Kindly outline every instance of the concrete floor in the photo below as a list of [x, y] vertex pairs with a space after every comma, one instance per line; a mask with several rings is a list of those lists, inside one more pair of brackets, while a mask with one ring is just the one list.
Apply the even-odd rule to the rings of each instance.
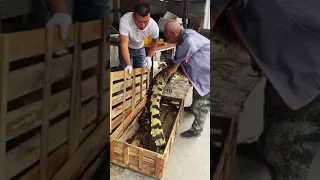
[[[185, 112], [178, 130], [178, 134], [174, 142], [171, 154], [170, 153], [169, 159], [164, 172], [163, 180], [176, 180], [180, 179], [187, 180], [209, 180], [210, 178], [210, 118], [210, 114], [208, 114], [204, 129], [202, 136], [195, 139], [184, 139], [180, 137], [180, 133], [190, 128], [194, 118], [192, 114]], [[111, 164], [111, 173], [110, 180], [153, 180], [153, 178], [148, 177], [127, 169], [122, 168], [118, 166]], [[189, 106], [192, 101], [192, 91], [190, 91], [187, 96], [185, 103], [185, 106]]]
[[[257, 139], [260, 134], [262, 130], [263, 120], [263, 92], [265, 85], [265, 79], [263, 79], [256, 87], [252, 92], [245, 103], [245, 109], [241, 117], [239, 127], [238, 142], [251, 142]], [[246, 159], [241, 158], [237, 158], [235, 166], [232, 174], [230, 180], [271, 180], [266, 168], [263, 164]], [[318, 171], [320, 166], [320, 150], [314, 160], [310, 174], [308, 180], [319, 180], [320, 172]], [[256, 127], [254, 128], [247, 129], [248, 127]]]

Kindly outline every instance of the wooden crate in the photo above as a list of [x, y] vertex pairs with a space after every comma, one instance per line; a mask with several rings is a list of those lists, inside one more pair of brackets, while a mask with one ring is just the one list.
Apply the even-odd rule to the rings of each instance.
[[[177, 99], [169, 97], [162, 97], [163, 101], [160, 114], [162, 119], [167, 119], [165, 124], [163, 124], [164, 132], [167, 137], [167, 146], [163, 155], [146, 149], [129, 144], [125, 141], [137, 131], [138, 126], [137, 122], [143, 108], [146, 104], [146, 92], [150, 75], [146, 68], [140, 68], [138, 69], [134, 69], [131, 75], [123, 71], [111, 72], [110, 79], [110, 95], [111, 99], [110, 108], [110, 131], [111, 135], [110, 144], [110, 161], [116, 164], [155, 178], [160, 179], [162, 178], [164, 169], [169, 157], [180, 121], [183, 114], [184, 100], [182, 99]], [[168, 106], [169, 102], [176, 104], [176, 108], [172, 109], [172, 106]], [[172, 121], [168, 121], [169, 117], [171, 117]], [[126, 84], [126, 88], [124, 88], [124, 84]], [[123, 108], [123, 104], [125, 104], [125, 108]], [[176, 115], [171, 114], [176, 112]]]
[[212, 180], [229, 180], [230, 170], [234, 164], [236, 156], [237, 135], [238, 133], [238, 124], [239, 116], [237, 115], [231, 119], [219, 117], [212, 117], [213, 121], [212, 120], [210, 131], [211, 129], [210, 138], [211, 144], [214, 144], [216, 146], [215, 148], [211, 145], [211, 156], [219, 156], [218, 161], [215, 167], [211, 162], [212, 169], [215, 171], [211, 173]]
[[[106, 21], [97, 20], [72, 25], [69, 30], [69, 39], [61, 41], [58, 28], [48, 29], [40, 29], [4, 34], [0, 35], [0, 64], [1, 79], [0, 98], [1, 102], [0, 119], [0, 179], [44, 180], [49, 179], [57, 180], [66, 179], [74, 179], [80, 176], [82, 172], [107, 143], [108, 132], [104, 129], [109, 125], [108, 118], [109, 92], [109, 59], [107, 55], [109, 50], [107, 43], [108, 26]], [[53, 57], [52, 53], [63, 48], [70, 48], [70, 54], [57, 58]]]

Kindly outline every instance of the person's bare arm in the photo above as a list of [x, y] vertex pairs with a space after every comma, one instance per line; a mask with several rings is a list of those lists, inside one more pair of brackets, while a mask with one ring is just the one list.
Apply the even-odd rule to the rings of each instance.
[[130, 66], [131, 65], [130, 62], [130, 56], [128, 48], [129, 37], [124, 35], [121, 35], [120, 33], [120, 45], [122, 56], [123, 59], [126, 66]]
[[49, 3], [50, 1], [50, 6], [53, 13], [58, 13], [62, 12], [67, 13], [66, 0], [50, 0]]
[[154, 39], [152, 39], [152, 41], [149, 47], [148, 55], [147, 56], [151, 58], [153, 55], [158, 45], [158, 38]]

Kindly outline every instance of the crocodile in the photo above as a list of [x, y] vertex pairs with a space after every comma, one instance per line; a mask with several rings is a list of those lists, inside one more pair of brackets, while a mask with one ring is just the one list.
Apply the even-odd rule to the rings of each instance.
[[163, 154], [166, 146], [166, 141], [164, 133], [162, 128], [162, 124], [160, 118], [160, 103], [163, 91], [167, 84], [171, 83], [183, 75], [178, 71], [173, 73], [171, 77], [167, 76], [168, 67], [166, 67], [157, 74], [150, 83], [147, 93], [147, 101], [145, 106], [142, 111], [142, 114], [138, 121], [140, 126], [137, 133], [131, 138], [126, 142], [133, 143], [134, 140], [139, 139], [142, 143], [143, 147], [150, 150], [158, 153]]

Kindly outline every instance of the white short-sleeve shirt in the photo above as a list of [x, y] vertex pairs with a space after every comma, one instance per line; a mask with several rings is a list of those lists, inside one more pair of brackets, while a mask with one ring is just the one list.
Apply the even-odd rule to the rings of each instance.
[[155, 39], [156, 38], [158, 38], [159, 34], [159, 28], [156, 22], [155, 22], [151, 17], [148, 24], [146, 28], [143, 30], [138, 29], [135, 24], [133, 18], [133, 12], [129, 12], [125, 14], [120, 18], [120, 24], [119, 31], [121, 35], [125, 35], [129, 37], [129, 42], [128, 44], [129, 48], [135, 49], [139, 49], [143, 47], [144, 45], [144, 39], [150, 36]]

